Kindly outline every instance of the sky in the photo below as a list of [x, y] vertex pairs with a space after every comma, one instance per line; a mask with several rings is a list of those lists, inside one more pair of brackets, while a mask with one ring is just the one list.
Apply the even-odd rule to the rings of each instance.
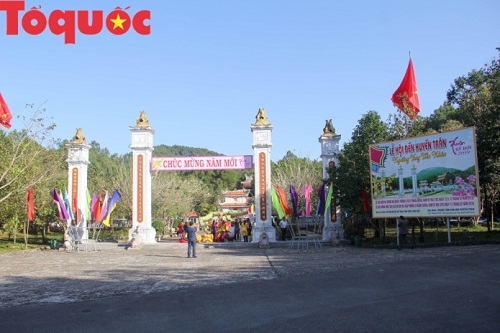
[[52, 135], [59, 140], [70, 140], [81, 127], [88, 142], [96, 141], [113, 154], [130, 153], [131, 133], [129, 127], [134, 125], [141, 110], [145, 112], [154, 131], [154, 145], [178, 145], [208, 149], [223, 155], [253, 155], [251, 126], [259, 109], [264, 107], [273, 126], [271, 157], [276, 162], [290, 151], [300, 157], [318, 159], [321, 153], [319, 140], [327, 119], [331, 119], [342, 145], [349, 141], [362, 115], [373, 109], [385, 120], [397, 111], [390, 99], [402, 80], [411, 54], [417, 79], [422, 116], [430, 116], [446, 99], [446, 93], [455, 79], [483, 66], [497, 56], [500, 45], [500, 0], [415, 1], [244, 0], [108, 1], [85, 0], [25, 0], [25, 7], [41, 6], [40, 10], [47, 16], [55, 10], [103, 10], [105, 18], [116, 7], [131, 7], [126, 11], [132, 16], [142, 9], [151, 11], [151, 35], [140, 35], [132, 29], [122, 36], [113, 35], [105, 27], [99, 34], [91, 36], [76, 32], [76, 44], [65, 44], [63, 35], [54, 35], [48, 28], [40, 35], [28, 35], [20, 24], [27, 11], [19, 12], [19, 35], [6, 35], [6, 11], [0, 11], [0, 90], [14, 117], [11, 129], [23, 129], [23, 123], [15, 117], [26, 113], [25, 104], [32, 103], [46, 109], [45, 115], [57, 125]]

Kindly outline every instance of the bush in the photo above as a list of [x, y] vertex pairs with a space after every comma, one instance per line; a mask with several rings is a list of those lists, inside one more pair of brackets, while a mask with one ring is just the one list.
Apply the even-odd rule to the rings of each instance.
[[350, 222], [344, 224], [344, 238], [346, 239], [350, 239], [356, 237], [354, 236], [359, 236], [363, 238], [365, 237], [364, 232], [364, 225], [365, 224], [360, 221], [348, 221]]
[[156, 234], [158, 235], [162, 235], [164, 234], [165, 224], [166, 226], [165, 222], [161, 221], [153, 221], [152, 223], [152, 227], [156, 230]]

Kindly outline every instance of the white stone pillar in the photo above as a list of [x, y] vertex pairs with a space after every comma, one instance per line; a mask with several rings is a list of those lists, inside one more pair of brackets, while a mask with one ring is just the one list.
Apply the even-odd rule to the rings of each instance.
[[[339, 163], [338, 158], [340, 152], [339, 143], [341, 136], [336, 134], [333, 126], [331, 120], [327, 121], [323, 130], [323, 134], [318, 138], [321, 145], [321, 154], [323, 175], [323, 180], [327, 181], [329, 176], [327, 171], [329, 167], [333, 166], [338, 167]], [[331, 221], [331, 206], [325, 211], [324, 218], [324, 222], [322, 240], [325, 241], [330, 241], [332, 238], [332, 233], [335, 231], [338, 235], [339, 239], [343, 241], [343, 228], [341, 222], [340, 209], [336, 206], [336, 221]], [[326, 198], [328, 191], [326, 191], [325, 198]], [[327, 184], [328, 187], [331, 184]]]
[[256, 118], [256, 123], [251, 125], [251, 130], [253, 134], [254, 164], [255, 194], [255, 224], [252, 230], [252, 243], [258, 243], [261, 239], [262, 234], [266, 232], [269, 242], [276, 242], [276, 232], [272, 224], [271, 178], [271, 149], [272, 145], [271, 140], [272, 124], [268, 124], [268, 119], [264, 109], [260, 108]]
[[[87, 198], [87, 179], [89, 160], [89, 151], [91, 146], [87, 144], [81, 128], [79, 128], [72, 140], [66, 145], [68, 148], [68, 158], [66, 161], [68, 165], [68, 195], [75, 219], [76, 223], [82, 223], [81, 226], [87, 228], [87, 221], [91, 219], [88, 215]], [[85, 228], [85, 232], [82, 239], [88, 239], [88, 235]]]
[[401, 165], [398, 170], [399, 184], [399, 195], [400, 197], [404, 197], [405, 194], [404, 183], [403, 169]]
[[415, 165], [413, 165], [411, 169], [412, 177], [412, 186], [413, 196], [415, 197], [419, 196], [418, 191], [418, 185], [417, 174]]
[[129, 240], [132, 240], [132, 233], [137, 229], [139, 232], [140, 242], [144, 244], [152, 244], [156, 243], [156, 230], [152, 228], [151, 199], [151, 173], [150, 169], [153, 149], [153, 138], [154, 130], [149, 124], [144, 111], [141, 111], [140, 115], [136, 122], [136, 126], [131, 126], [130, 130], [132, 134], [132, 138], [130, 147], [133, 154], [133, 191], [132, 227], [129, 232]]

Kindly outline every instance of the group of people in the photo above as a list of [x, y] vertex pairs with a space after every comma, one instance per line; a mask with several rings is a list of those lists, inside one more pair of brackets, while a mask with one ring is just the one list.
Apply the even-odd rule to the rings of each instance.
[[[234, 221], [214, 220], [211, 221], [210, 228], [214, 241], [222, 242], [227, 241], [242, 241], [247, 242], [249, 241], [248, 236], [251, 235], [252, 225], [250, 219], [246, 218], [243, 222], [240, 218]], [[180, 241], [188, 243], [188, 247], [187, 258], [191, 257], [196, 258], [196, 243], [197, 241], [196, 234], [198, 230], [197, 225], [195, 225], [193, 221], [189, 221], [188, 224], [184, 223], [179, 224], [177, 233]], [[405, 241], [413, 250], [413, 245], [407, 236], [408, 234], [408, 221], [404, 216], [400, 216], [397, 220], [398, 234], [398, 250], [401, 250]], [[281, 240], [285, 242], [288, 223], [286, 219], [282, 218], [279, 223], [279, 226], [281, 230]]]
[[[216, 242], [235, 241], [248, 242], [252, 232], [252, 224], [249, 218], [243, 219], [238, 218], [233, 221], [225, 220], [222, 219], [218, 220], [215, 219], [209, 222], [208, 227], [212, 236], [212, 241]], [[184, 243], [188, 242], [187, 228], [189, 228], [189, 222], [183, 222], [178, 225], [177, 234], [180, 242]]]
[[[237, 219], [234, 221], [228, 221], [220, 220], [222, 221], [212, 220], [209, 226], [213, 236], [213, 240], [217, 242], [222, 242], [227, 241], [231, 242], [236, 241], [248, 242], [251, 234], [252, 226], [250, 219], [244, 219], [246, 220]], [[191, 221], [178, 224], [177, 234], [180, 242], [188, 243], [187, 258], [197, 258], [196, 253], [196, 249], [198, 225]]]
[[233, 221], [217, 220], [212, 220], [209, 226], [214, 242], [234, 241], [238, 241], [249, 242], [249, 236], [251, 236], [252, 226], [251, 222], [249, 218], [243, 219], [238, 218]]

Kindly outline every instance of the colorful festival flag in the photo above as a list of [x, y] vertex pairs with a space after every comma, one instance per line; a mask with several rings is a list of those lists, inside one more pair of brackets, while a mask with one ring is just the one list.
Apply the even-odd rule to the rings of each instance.
[[108, 207], [109, 195], [108, 191], [105, 191], [105, 196], [103, 200], [102, 199], [101, 213], [100, 217], [100, 221], [102, 221], [105, 219], [107, 212]]
[[298, 199], [299, 201], [298, 195], [295, 188], [291, 185], [290, 186], [290, 193], [292, 205], [293, 213], [294, 218], [299, 216], [298, 211]]
[[308, 185], [303, 187], [301, 191], [305, 198], [305, 216], [311, 216], [312, 207], [311, 200], [311, 194], [313, 190], [312, 185], [313, 184], [308, 184]]
[[325, 210], [323, 215], [325, 215], [328, 209], [331, 205], [331, 203], [333, 195], [333, 184], [330, 184], [328, 193], [325, 206]]
[[321, 215], [323, 213], [324, 215], [325, 207], [325, 184], [323, 183], [318, 190], [318, 197], [319, 199], [317, 211], [317, 215]]
[[91, 201], [92, 199], [89, 191], [87, 187], [86, 190], [86, 199], [85, 203], [86, 205], [84, 213], [85, 216], [84, 217], [87, 221], [91, 220]]
[[393, 94], [391, 99], [394, 104], [404, 113], [412, 120], [415, 118], [420, 111], [419, 99], [417, 85], [413, 65], [411, 57], [404, 77], [400, 85], [397, 90]]
[[95, 204], [98, 199], [94, 191], [93, 193], [89, 209], [90, 209], [91, 217], [89, 218], [93, 221], [95, 221], [94, 208]]
[[103, 223], [105, 226], [109, 226], [110, 224], [110, 216], [113, 210], [115, 209], [117, 202], [121, 197], [121, 196], [120, 192], [116, 189], [115, 189], [112, 195], [109, 203], [108, 206], [105, 218], [103, 219]]
[[274, 188], [275, 187], [271, 187], [271, 193], [272, 205], [277, 212], [278, 214], [279, 219], [282, 219], [285, 215], [285, 213], [278, 197]]
[[73, 220], [75, 219], [75, 214], [74, 216], [73, 212], [69, 198], [68, 192], [66, 190], [63, 196], [63, 200], [67, 211], [70, 219]]
[[99, 223], [102, 221], [101, 216], [101, 204], [103, 200], [101, 194], [99, 194], [99, 196], [96, 200], [92, 208], [94, 218], [94, 222]]
[[281, 205], [286, 216], [290, 216], [292, 215], [292, 211], [289, 207], [287, 201], [286, 195], [282, 187], [278, 184], [276, 186], [277, 190], [278, 198]]
[[35, 213], [34, 200], [34, 193], [32, 188], [29, 188], [27, 196], [27, 200], [28, 206], [27, 211], [28, 221], [32, 221], [34, 218]]
[[365, 192], [364, 188], [360, 188], [362, 189], [360, 191], [363, 202], [363, 211], [366, 213], [370, 212], [371, 210], [367, 195], [366, 190]]
[[9, 129], [11, 126], [10, 122], [12, 118], [12, 115], [9, 109], [7, 104], [4, 99], [1, 93], [0, 94], [0, 124]]
[[52, 191], [52, 198], [54, 202], [57, 206], [60, 220], [66, 221], [69, 219], [69, 215], [67, 211], [64, 203], [60, 196], [55, 188]]

